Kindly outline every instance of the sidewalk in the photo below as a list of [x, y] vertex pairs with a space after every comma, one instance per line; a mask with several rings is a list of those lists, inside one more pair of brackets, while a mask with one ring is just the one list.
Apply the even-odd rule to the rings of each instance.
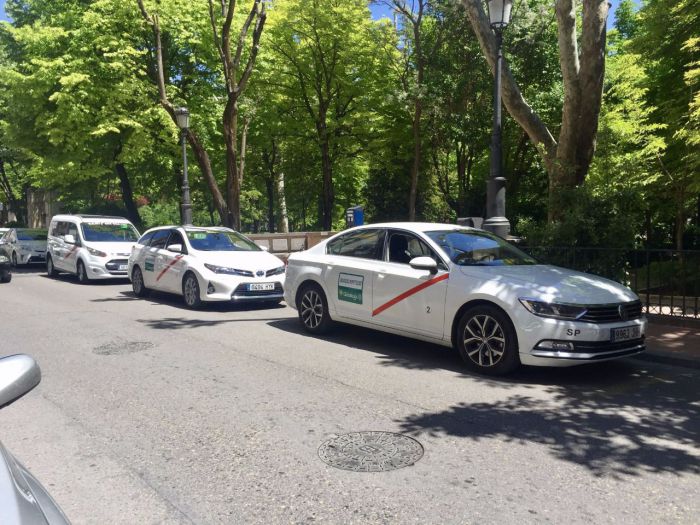
[[676, 326], [656, 319], [649, 322], [646, 336], [647, 350], [635, 358], [645, 360], [692, 368], [700, 369], [700, 327]]

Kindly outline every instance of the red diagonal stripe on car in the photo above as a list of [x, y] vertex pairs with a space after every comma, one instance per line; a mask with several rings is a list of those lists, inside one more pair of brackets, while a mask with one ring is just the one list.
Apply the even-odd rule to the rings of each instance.
[[78, 246], [73, 246], [75, 247], [72, 247], [68, 254], [67, 254], [65, 258], [67, 259], [68, 258], [75, 253], [78, 248]]
[[161, 271], [156, 280], [159, 281], [163, 275], [173, 267], [178, 261], [184, 257], [183, 255], [178, 255], [170, 262], [168, 266]]
[[438, 276], [420, 284], [420, 285], [410, 289], [384, 304], [374, 310], [372, 314], [373, 317], [377, 315], [398, 303], [407, 298], [421, 291], [426, 288], [449, 278], [449, 273], [445, 273], [445, 274]]

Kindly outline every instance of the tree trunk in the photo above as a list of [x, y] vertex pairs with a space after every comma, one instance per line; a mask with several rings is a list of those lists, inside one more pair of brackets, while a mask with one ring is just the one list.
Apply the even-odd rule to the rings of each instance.
[[[525, 100], [505, 60], [502, 74], [503, 92], [503, 103], [510, 114], [526, 133], [542, 158], [549, 177], [549, 201], [548, 212], [550, 221], [562, 220], [565, 216], [564, 209], [559, 205], [562, 192], [582, 184], [586, 177], [594, 156], [605, 66], [606, 25], [609, 5], [607, 0], [583, 0], [583, 14], [580, 52], [576, 31], [576, 6], [574, 0], [556, 0], [555, 8], [558, 25], [558, 34], [560, 63], [564, 84], [564, 99], [561, 125], [558, 143], [550, 131]], [[481, 0], [461, 0], [484, 55], [492, 68], [495, 64], [496, 44]]]
[[322, 218], [322, 230], [327, 231], [332, 231], [334, 199], [333, 178], [333, 169], [330, 151], [329, 136], [325, 119], [325, 111], [320, 116], [319, 122], [317, 122], [317, 128], [319, 139], [319, 144], [321, 152], [323, 185], [322, 192], [321, 212]]
[[271, 234], [275, 232], [275, 225], [276, 225], [274, 209], [274, 179], [271, 177], [266, 177], [265, 180], [267, 199], [268, 230]]
[[237, 102], [229, 100], [225, 109], [223, 121], [224, 135], [226, 146], [226, 162], [227, 166], [226, 189], [226, 200], [228, 211], [224, 225], [235, 230], [240, 230], [240, 181], [238, 171], [237, 130], [237, 125], [238, 113]]
[[4, 159], [0, 158], [0, 186], [5, 194], [7, 199], [7, 203], [10, 209], [17, 212], [17, 200], [15, 196], [6, 173]]
[[133, 196], [132, 189], [126, 168], [122, 162], [116, 162], [115, 169], [119, 179], [123, 202], [125, 206], [127, 214], [127, 218], [139, 229], [142, 227], [142, 223], [138, 209], [134, 201]]
[[282, 233], [289, 233], [289, 226], [286, 200], [285, 185], [285, 176], [283, 171], [279, 171], [277, 174], [277, 191], [279, 215], [279, 225], [278, 230]]
[[[422, 103], [419, 96], [416, 97], [414, 108], [413, 125], [414, 157], [411, 172], [409, 198], [409, 208], [408, 221], [416, 221], [416, 206], [418, 181], [421, 159], [421, 131]], [[419, 70], [419, 77], [421, 75]]]

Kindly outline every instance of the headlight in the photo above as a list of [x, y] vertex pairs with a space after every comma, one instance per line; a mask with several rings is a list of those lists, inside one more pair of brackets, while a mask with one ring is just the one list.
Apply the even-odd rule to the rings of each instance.
[[269, 270], [266, 275], [269, 276], [277, 275], [285, 273], [285, 266], [281, 266], [272, 270]]
[[106, 257], [107, 255], [106, 253], [89, 247], [87, 247], [89, 254], [98, 257]]
[[0, 263], [8, 263], [9, 261], [9, 259], [5, 256], [0, 255]]
[[519, 298], [521, 304], [529, 311], [534, 314], [539, 316], [567, 320], [578, 320], [586, 314], [587, 310], [584, 306], [567, 304], [542, 302], [524, 298]]
[[238, 276], [253, 277], [253, 272], [226, 267], [222, 267], [210, 264], [205, 263], [204, 266], [211, 271], [217, 274], [238, 275]]

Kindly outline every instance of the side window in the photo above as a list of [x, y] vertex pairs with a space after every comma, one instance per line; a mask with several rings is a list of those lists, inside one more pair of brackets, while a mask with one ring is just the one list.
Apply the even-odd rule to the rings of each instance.
[[420, 257], [429, 257], [433, 259], [437, 262], [440, 269], [447, 269], [441, 261], [441, 258], [423, 241], [410, 233], [393, 231], [389, 233], [388, 256], [389, 262], [408, 264], [413, 258]]
[[155, 232], [151, 232], [144, 234], [137, 242], [137, 244], [141, 245], [148, 246]]
[[55, 236], [59, 234], [57, 233], [58, 227], [59, 222], [53, 222], [50, 224], [50, 228], [49, 232], [51, 236]]
[[183, 248], [183, 253], [186, 253], [186, 245], [181, 234], [176, 230], [171, 230], [169, 238], [167, 242], [167, 246], [175, 245], [176, 244], [180, 244]]
[[75, 241], [79, 240], [78, 229], [76, 224], [72, 223], [66, 223], [66, 234], [71, 235], [77, 240]]
[[150, 247], [154, 248], [163, 249], [165, 248], [167, 240], [169, 236], [170, 232], [169, 230], [159, 230], [154, 232], [150, 243]]
[[381, 260], [384, 246], [384, 230], [367, 229], [352, 232], [336, 240], [328, 246], [329, 253], [333, 254], [360, 258]]

